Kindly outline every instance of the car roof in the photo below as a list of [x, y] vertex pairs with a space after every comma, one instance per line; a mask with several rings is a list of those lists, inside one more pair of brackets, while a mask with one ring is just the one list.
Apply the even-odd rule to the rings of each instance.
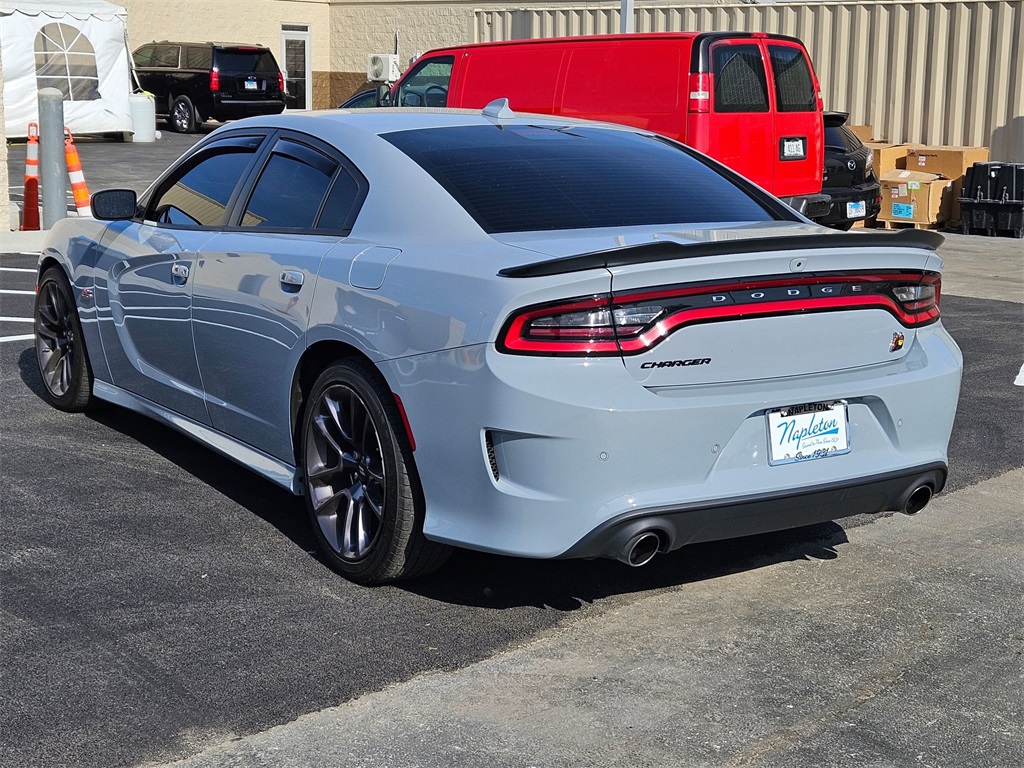
[[302, 112], [287, 112], [276, 115], [249, 118], [228, 124], [236, 128], [258, 126], [297, 130], [315, 135], [329, 142], [359, 131], [368, 135], [380, 135], [397, 131], [473, 125], [535, 125], [557, 127], [580, 125], [600, 126], [605, 129], [652, 135], [647, 131], [629, 126], [554, 116], [514, 112], [512, 117], [487, 117], [482, 110], [439, 108], [388, 107], [371, 109], [337, 109]]

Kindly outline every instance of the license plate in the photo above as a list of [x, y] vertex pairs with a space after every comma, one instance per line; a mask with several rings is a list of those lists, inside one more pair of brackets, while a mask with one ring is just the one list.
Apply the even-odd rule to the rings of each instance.
[[858, 218], [862, 218], [866, 216], [866, 205], [865, 201], [858, 201], [856, 202], [848, 202], [846, 206], [847, 211], [846, 216], [849, 219]]
[[795, 160], [804, 159], [807, 157], [805, 137], [787, 137], [780, 140], [780, 159], [785, 160]]
[[849, 453], [850, 449], [846, 400], [803, 404], [767, 411], [767, 426], [769, 451], [768, 463], [773, 466], [822, 458]]
[[254, 80], [246, 80], [244, 83], [244, 90], [257, 90], [257, 82]]

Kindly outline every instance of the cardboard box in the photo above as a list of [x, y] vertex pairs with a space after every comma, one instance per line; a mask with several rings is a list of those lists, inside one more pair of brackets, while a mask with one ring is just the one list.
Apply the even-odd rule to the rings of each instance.
[[873, 126], [869, 125], [847, 125], [847, 128], [859, 139], [863, 142], [867, 142], [875, 140], [873, 133]]
[[871, 149], [873, 153], [873, 168], [880, 179], [889, 171], [896, 169], [906, 169], [907, 156], [910, 150], [924, 145], [911, 143], [903, 144], [893, 144], [882, 142], [864, 142], [865, 146]]
[[938, 175], [910, 170], [901, 170], [897, 169], [888, 171], [881, 180], [881, 210], [877, 218], [884, 221], [923, 224], [934, 224], [944, 222], [949, 219], [953, 196], [953, 182]]
[[949, 219], [956, 220], [961, 219], [960, 206], [956, 199], [962, 194], [962, 181], [967, 169], [977, 162], [988, 162], [990, 150], [986, 147], [940, 146], [920, 146], [908, 153], [906, 160], [906, 169], [941, 175], [953, 181], [953, 201]]

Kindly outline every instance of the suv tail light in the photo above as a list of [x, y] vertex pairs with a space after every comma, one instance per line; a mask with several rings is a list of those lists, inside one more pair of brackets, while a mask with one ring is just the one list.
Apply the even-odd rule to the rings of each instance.
[[890, 312], [904, 327], [915, 328], [935, 322], [939, 316], [940, 276], [935, 273], [872, 273], [868, 274], [821, 274], [695, 286], [674, 286], [621, 294], [604, 294], [523, 308], [507, 318], [498, 340], [498, 349], [505, 353], [532, 355], [597, 356], [641, 353], [657, 345], [675, 331], [687, 325], [750, 318], [830, 311], [881, 309]]
[[285, 93], [285, 83], [283, 73], [279, 71], [277, 74], [278, 89], [282, 94]]
[[710, 73], [691, 73], [689, 77], [689, 103], [688, 110], [692, 113], [706, 113], [710, 111], [711, 82]]
[[219, 91], [219, 70], [215, 68], [210, 71], [210, 89], [213, 93]]

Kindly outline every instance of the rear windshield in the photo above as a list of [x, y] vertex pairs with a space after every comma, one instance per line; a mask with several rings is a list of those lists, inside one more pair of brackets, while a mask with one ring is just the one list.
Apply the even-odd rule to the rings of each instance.
[[850, 131], [840, 126], [831, 126], [825, 125], [825, 144], [827, 148], [834, 149], [845, 152], [850, 152], [854, 151], [862, 146], [862, 142]]
[[216, 65], [221, 73], [225, 72], [275, 74], [278, 70], [276, 61], [269, 50], [261, 49], [252, 50], [236, 49], [221, 49], [216, 52]]
[[490, 233], [735, 221], [764, 221], [774, 217], [742, 189], [676, 145], [657, 138], [633, 133], [581, 126], [557, 128], [546, 126], [486, 126], [480, 125], [401, 131], [382, 136], [422, 167], [458, 201], [486, 232]]

